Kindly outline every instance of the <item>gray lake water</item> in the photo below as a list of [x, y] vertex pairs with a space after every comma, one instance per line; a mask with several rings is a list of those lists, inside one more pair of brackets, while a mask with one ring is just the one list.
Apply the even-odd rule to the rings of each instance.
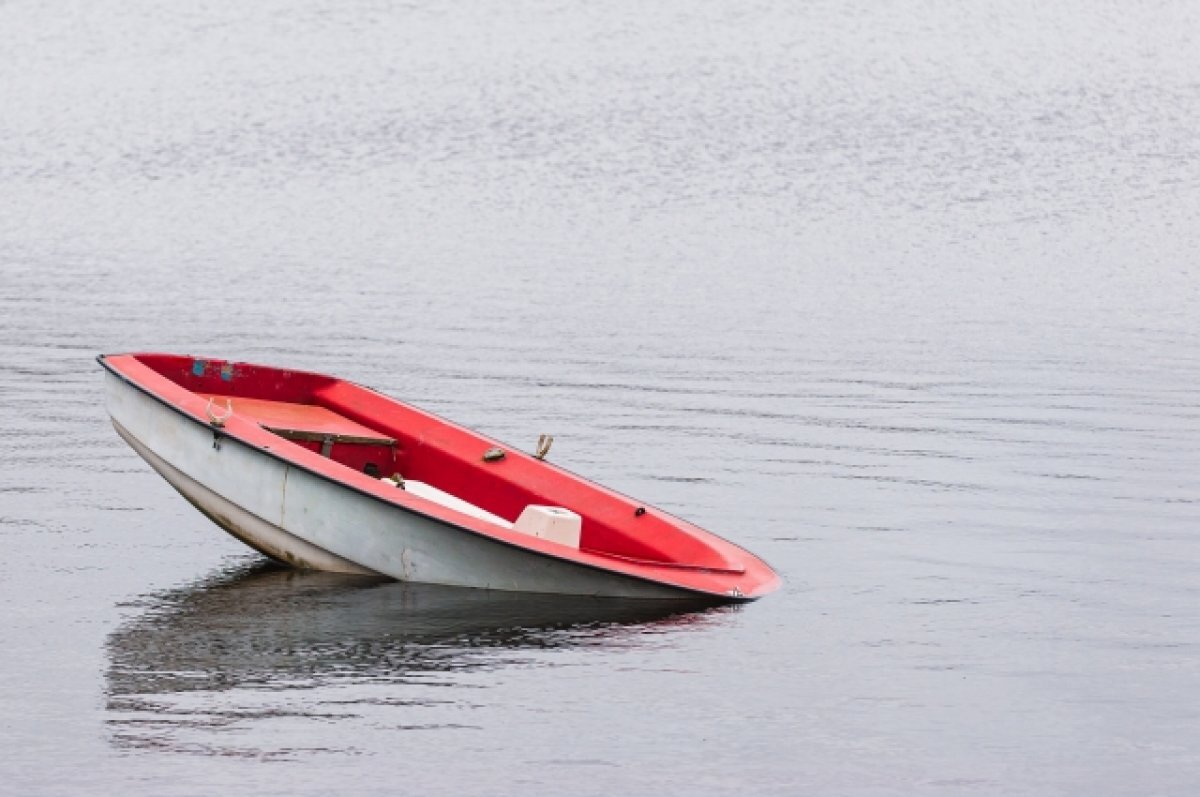
[[[149, 2], [7, 0], [0, 6], [0, 792], [13, 794], [1188, 795], [1200, 789], [1200, 10], [1192, 2], [615, 2]], [[553, 432], [558, 464], [700, 524], [762, 555], [783, 574], [784, 588], [752, 606], [678, 615], [647, 605], [477, 593], [273, 570], [194, 511], [120, 441], [106, 422], [97, 352], [168, 350], [327, 371], [364, 383], [519, 446]]]

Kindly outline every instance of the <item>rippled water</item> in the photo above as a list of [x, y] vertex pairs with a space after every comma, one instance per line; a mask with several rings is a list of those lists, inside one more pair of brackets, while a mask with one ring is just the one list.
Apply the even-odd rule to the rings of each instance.
[[[0, 4], [0, 537], [0, 792], [43, 793], [853, 794], [1190, 794], [1200, 778], [1200, 22], [1194, 3], [666, 3], [213, 2], [9, 2]], [[112, 433], [103, 410], [95, 353], [151, 349], [230, 357], [340, 373], [518, 445], [553, 432], [556, 462], [703, 525], [761, 554], [783, 573], [783, 590], [749, 607], [673, 615], [653, 606], [475, 593], [267, 569], [180, 499]]]

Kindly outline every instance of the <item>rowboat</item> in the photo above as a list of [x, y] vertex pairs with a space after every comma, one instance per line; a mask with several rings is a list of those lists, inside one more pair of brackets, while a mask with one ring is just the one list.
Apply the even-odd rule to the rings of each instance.
[[385, 576], [404, 581], [509, 591], [655, 599], [702, 599], [720, 602], [752, 601], [779, 587], [779, 578], [765, 562], [743, 549], [699, 527], [570, 473], [546, 460], [547, 440], [533, 456], [355, 383], [323, 374], [223, 360], [161, 353], [101, 355], [107, 409], [117, 433], [182, 495], [221, 528], [266, 556], [302, 569]]

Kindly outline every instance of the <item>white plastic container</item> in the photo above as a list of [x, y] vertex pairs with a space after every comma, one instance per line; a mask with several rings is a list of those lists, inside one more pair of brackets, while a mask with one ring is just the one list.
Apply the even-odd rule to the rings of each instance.
[[576, 548], [580, 546], [582, 520], [579, 515], [565, 508], [555, 506], [527, 505], [514, 525], [515, 529], [533, 536]]

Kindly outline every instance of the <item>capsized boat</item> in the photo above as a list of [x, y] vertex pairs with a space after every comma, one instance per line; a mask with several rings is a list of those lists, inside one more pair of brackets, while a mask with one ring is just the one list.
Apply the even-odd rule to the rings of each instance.
[[751, 601], [779, 587], [779, 578], [763, 560], [701, 528], [572, 474], [535, 455], [530, 455], [355, 383], [322, 374], [222, 360], [160, 353], [100, 355], [105, 374], [106, 405], [117, 433], [198, 510], [238, 539], [271, 558], [304, 569], [389, 576], [398, 580], [499, 590], [658, 599], [709, 599], [722, 602]]

